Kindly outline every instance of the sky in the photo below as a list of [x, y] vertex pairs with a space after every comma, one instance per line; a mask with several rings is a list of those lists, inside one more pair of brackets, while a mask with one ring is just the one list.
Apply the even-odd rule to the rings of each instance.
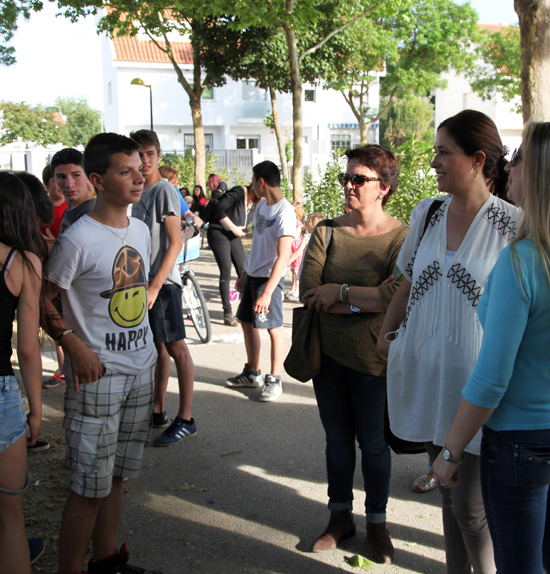
[[[21, 20], [12, 44], [16, 49], [17, 64], [9, 67], [0, 66], [0, 100], [13, 101], [24, 101], [34, 105], [38, 104], [49, 105], [54, 104], [56, 97], [85, 97], [91, 106], [97, 109], [103, 110], [103, 98], [100, 37], [97, 35], [94, 17], [89, 17], [74, 24], [61, 16], [56, 18], [57, 9], [55, 3], [45, 2], [44, 10], [32, 15], [29, 21]], [[471, 0], [472, 6], [479, 12], [479, 23], [496, 24], [517, 24], [517, 16], [514, 11], [513, 0]]]

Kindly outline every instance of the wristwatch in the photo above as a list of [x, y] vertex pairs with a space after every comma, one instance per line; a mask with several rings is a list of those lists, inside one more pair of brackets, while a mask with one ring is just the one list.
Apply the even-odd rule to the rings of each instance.
[[442, 454], [443, 459], [453, 464], [455, 464], [459, 465], [463, 462], [463, 458], [464, 457], [458, 458], [453, 457], [451, 452], [447, 449], [446, 444], [443, 449]]

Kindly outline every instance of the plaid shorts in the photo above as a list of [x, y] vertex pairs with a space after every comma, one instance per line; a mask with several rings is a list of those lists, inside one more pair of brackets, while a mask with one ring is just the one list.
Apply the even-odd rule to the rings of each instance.
[[65, 430], [67, 444], [66, 464], [74, 470], [70, 489], [79, 495], [91, 498], [103, 498], [110, 494], [113, 476], [129, 478], [136, 478], [140, 472], [145, 444], [150, 438], [155, 364], [137, 375], [120, 374], [108, 369], [98, 381], [80, 386], [80, 394], [75, 392], [70, 375], [66, 377], [67, 387], [65, 395], [63, 426]]

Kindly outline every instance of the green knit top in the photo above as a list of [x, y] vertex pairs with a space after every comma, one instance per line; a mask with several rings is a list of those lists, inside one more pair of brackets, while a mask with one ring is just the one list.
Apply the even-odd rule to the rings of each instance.
[[[401, 277], [395, 284], [380, 286], [392, 273], [396, 274], [396, 263], [401, 246], [409, 230], [408, 226], [404, 224], [387, 233], [367, 237], [354, 234], [344, 229], [335, 220], [327, 257], [325, 243], [327, 219], [317, 225], [307, 246], [300, 278], [300, 298], [308, 290], [326, 283], [347, 284], [354, 286], [378, 287], [382, 300], [387, 308], [400, 283]], [[321, 348], [322, 352], [343, 365], [365, 374], [382, 377], [386, 376], [387, 359], [377, 352], [376, 346], [385, 313], [365, 313], [345, 315], [325, 313], [320, 312]]]

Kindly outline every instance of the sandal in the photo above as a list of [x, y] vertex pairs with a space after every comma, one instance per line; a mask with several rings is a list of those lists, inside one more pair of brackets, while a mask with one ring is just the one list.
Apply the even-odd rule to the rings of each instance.
[[47, 381], [42, 384], [42, 388], [47, 389], [51, 389], [56, 387], [61, 384], [65, 383], [65, 378], [63, 374], [59, 369]]
[[438, 482], [436, 478], [432, 476], [428, 473], [426, 473], [416, 479], [413, 486], [413, 491], [422, 493], [427, 492], [436, 489]]

